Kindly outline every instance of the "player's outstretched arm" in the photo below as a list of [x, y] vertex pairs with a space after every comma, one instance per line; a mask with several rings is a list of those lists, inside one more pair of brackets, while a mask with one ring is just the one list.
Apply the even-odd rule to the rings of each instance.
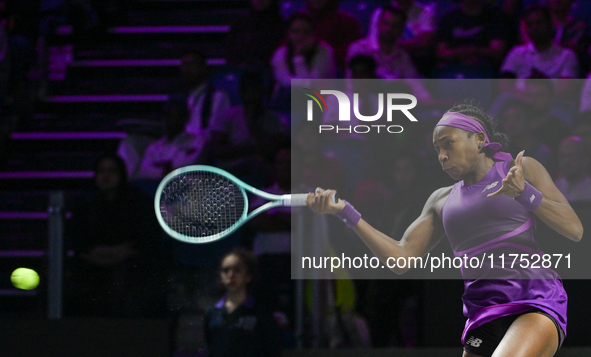
[[[399, 241], [392, 238], [374, 228], [361, 218], [353, 229], [362, 240], [381, 262], [387, 265], [387, 259], [391, 257], [401, 258], [421, 257], [431, 250], [441, 239], [444, 235], [444, 230], [440, 216], [440, 210], [441, 206], [451, 191], [451, 187], [447, 187], [435, 191], [427, 201], [420, 216], [408, 227], [403, 236]], [[320, 189], [317, 194], [311, 193], [308, 197], [308, 205], [316, 214], [337, 214], [346, 206], [343, 200], [333, 203], [330, 198], [334, 191]], [[397, 268], [391, 269], [398, 274], [403, 274], [409, 268]]]

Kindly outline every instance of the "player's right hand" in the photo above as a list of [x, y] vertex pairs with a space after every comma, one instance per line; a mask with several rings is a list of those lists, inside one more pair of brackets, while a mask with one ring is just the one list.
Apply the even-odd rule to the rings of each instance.
[[314, 193], [309, 193], [307, 200], [307, 204], [314, 213], [321, 214], [335, 214], [341, 211], [345, 206], [345, 202], [340, 199], [336, 202], [333, 202], [332, 196], [336, 193], [336, 190], [326, 190], [321, 188], [317, 188]]

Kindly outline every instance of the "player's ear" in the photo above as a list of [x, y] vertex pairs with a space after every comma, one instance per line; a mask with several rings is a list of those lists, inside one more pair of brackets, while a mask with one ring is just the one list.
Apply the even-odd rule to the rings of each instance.
[[486, 141], [486, 137], [485, 133], [481, 132], [478, 132], [476, 135], [478, 144], [480, 149], [481, 148], [485, 146], [484, 145]]

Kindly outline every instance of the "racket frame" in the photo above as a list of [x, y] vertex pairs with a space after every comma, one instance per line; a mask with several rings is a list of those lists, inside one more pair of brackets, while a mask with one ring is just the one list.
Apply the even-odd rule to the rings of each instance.
[[[157, 219], [160, 225], [169, 236], [186, 243], [207, 243], [216, 241], [225, 237], [231, 234], [249, 220], [266, 211], [275, 207], [301, 205], [296, 201], [300, 201], [308, 194], [284, 195], [279, 195], [267, 193], [252, 186], [239, 179], [226, 171], [213, 166], [203, 165], [191, 165], [175, 169], [163, 178], [157, 188], [154, 200], [154, 206]], [[167, 225], [162, 216], [160, 202], [163, 191], [167, 184], [176, 177], [186, 173], [195, 171], [208, 172], [222, 176], [237, 185], [244, 197], [244, 209], [239, 219], [231, 226], [223, 231], [210, 236], [200, 237], [192, 237], [177, 232]], [[270, 201], [248, 213], [249, 203], [246, 191], [261, 197]]]

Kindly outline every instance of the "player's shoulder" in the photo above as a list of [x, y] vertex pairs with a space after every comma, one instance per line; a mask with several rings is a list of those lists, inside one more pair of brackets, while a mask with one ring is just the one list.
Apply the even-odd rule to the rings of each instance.
[[447, 198], [451, 192], [454, 186], [455, 185], [451, 185], [451, 186], [442, 187], [438, 189], [437, 189], [432, 193], [430, 198], [437, 200], [443, 198]]
[[441, 208], [449, 196], [453, 189], [454, 185], [451, 186], [443, 187], [435, 190], [429, 197], [425, 206], [429, 209], [439, 212]]
[[[532, 157], [528, 156], [523, 156], [521, 160], [522, 167], [527, 170], [527, 169], [531, 169], [542, 168], [543, 166], [538, 160]], [[514, 159], [510, 161], [509, 167], [512, 167], [516, 165], [516, 160]]]
[[525, 180], [528, 181], [536, 180], [541, 177], [544, 173], [547, 173], [547, 169], [539, 161], [532, 157], [527, 156], [523, 156], [522, 161], [521, 160]]

